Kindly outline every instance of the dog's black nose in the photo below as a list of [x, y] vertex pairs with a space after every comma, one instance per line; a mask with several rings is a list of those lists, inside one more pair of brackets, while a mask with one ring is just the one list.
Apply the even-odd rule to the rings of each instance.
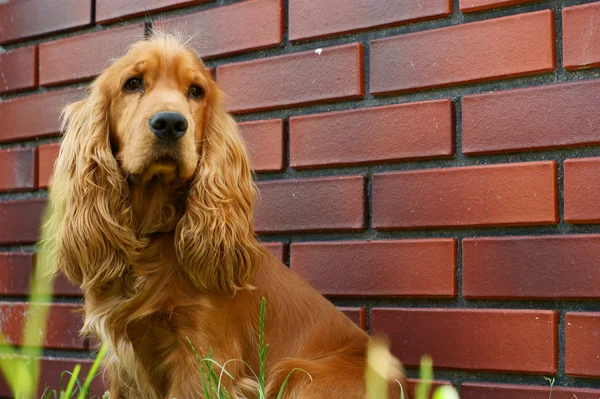
[[161, 112], [151, 116], [149, 123], [151, 129], [159, 139], [166, 141], [176, 141], [184, 135], [188, 127], [188, 123], [184, 116], [178, 113], [172, 112]]

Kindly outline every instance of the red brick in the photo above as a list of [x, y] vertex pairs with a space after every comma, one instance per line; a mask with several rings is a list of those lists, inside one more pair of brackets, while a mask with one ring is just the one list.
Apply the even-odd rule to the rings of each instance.
[[29, 294], [29, 287], [30, 279], [33, 268], [33, 261], [34, 257], [32, 253], [0, 253], [0, 295], [13, 295], [17, 296]]
[[31, 89], [37, 86], [37, 68], [36, 64], [37, 50], [35, 46], [30, 46], [4, 52], [0, 54], [0, 93], [27, 89]]
[[226, 6], [214, 8], [197, 13], [159, 21], [155, 24], [158, 29], [170, 32], [183, 32], [189, 35], [199, 31], [197, 40], [192, 40], [191, 44], [198, 52], [201, 57], [205, 59], [248, 51], [278, 46], [282, 42], [284, 29], [283, 8], [283, 0], [249, 0]]
[[[76, 304], [58, 303], [53, 303], [50, 308], [44, 343], [45, 347], [59, 349], [84, 349], [84, 340], [80, 337], [79, 332], [83, 325], [81, 316], [77, 311], [82, 307]], [[27, 311], [29, 305], [23, 302], [0, 302], [0, 329], [4, 335], [8, 343], [15, 345], [21, 345]]]
[[128, 26], [76, 36], [40, 44], [39, 51], [39, 74], [40, 85], [51, 85], [88, 79], [100, 74], [110, 63], [111, 59], [117, 58], [125, 53], [129, 45], [144, 38], [144, 24], [136, 24]]
[[36, 242], [38, 238], [38, 232], [43, 212], [45, 208], [46, 200], [41, 198], [17, 200], [0, 202], [0, 244], [23, 244]]
[[0, 175], [0, 191], [23, 191], [29, 189], [34, 189], [36, 185], [36, 172], [37, 168], [36, 161], [36, 148], [12, 148], [8, 149], [0, 150], [0, 168], [3, 172]]
[[390, 337], [392, 344], [392, 351], [405, 365], [416, 366], [420, 364], [421, 357], [426, 354], [432, 356], [434, 368], [444, 368], [553, 374], [557, 371], [558, 335], [558, 315], [555, 311], [533, 310], [465, 309], [409, 309], [377, 308], [371, 310], [371, 331], [372, 335], [383, 334]]
[[555, 67], [554, 32], [553, 14], [551, 9], [537, 12], [523, 14], [414, 33], [371, 41], [370, 87], [373, 94], [381, 94], [426, 88], [533, 74], [553, 71]]
[[600, 298], [600, 273], [597, 262], [600, 257], [600, 235], [559, 235], [561, 236], [473, 238], [463, 240], [463, 296], [469, 298], [534, 298], [541, 299]]
[[454, 154], [453, 106], [450, 100], [414, 103], [303, 116], [290, 118], [290, 162], [292, 168], [321, 167], [397, 161], [424, 158], [447, 157]]
[[146, 15], [175, 8], [206, 2], [212, 0], [129, 0], [125, 2], [118, 0], [96, 0], [96, 22], [103, 23], [110, 22], [124, 19], [142, 15]]
[[516, 225], [535, 224], [552, 224], [557, 222], [557, 172], [555, 162], [551, 161], [536, 162], [408, 171], [378, 174], [373, 175], [372, 194], [373, 227], [381, 229], [458, 226]]
[[65, 276], [61, 273], [62, 274], [57, 275], [53, 285], [53, 289], [52, 293], [55, 295], [66, 296], [81, 296], [83, 293], [79, 287], [70, 283]]
[[69, 89], [71, 90], [54, 91], [32, 96], [18, 98], [0, 103], [0, 124], [2, 128], [0, 131], [0, 142], [15, 141], [55, 135], [60, 131], [60, 123], [59, 119], [61, 111], [65, 105], [83, 97], [83, 91], [79, 89]]
[[456, 295], [456, 242], [452, 239], [425, 239], [415, 240], [359, 241], [295, 243], [291, 245], [290, 267], [324, 295], [331, 296], [435, 296], [444, 297]]
[[600, 116], [597, 111], [600, 106], [600, 100], [597, 94], [600, 89], [600, 81], [581, 82], [505, 91], [464, 97], [462, 107], [462, 133], [463, 153], [471, 154], [494, 153], [562, 147], [600, 143]]
[[[6, 252], [0, 254], [0, 295], [24, 296], [29, 295], [30, 291], [29, 289], [32, 272], [34, 268], [34, 257], [33, 253], [26, 253]], [[78, 287], [74, 286], [67, 281], [64, 275], [60, 274], [56, 278], [54, 282], [52, 293], [56, 295], [73, 296], [80, 296], [81, 292]]]
[[353, 322], [362, 329], [366, 331], [366, 311], [364, 307], [339, 307], [339, 309], [345, 315]]
[[[68, 383], [70, 376], [69, 372], [72, 372], [76, 364], [81, 364], [81, 370], [78, 378], [82, 384], [87, 375], [92, 364], [92, 360], [82, 359], [71, 359], [46, 357], [48, 358], [42, 358], [40, 363], [41, 369], [40, 377], [38, 383], [36, 397], [42, 397], [43, 393], [53, 390], [59, 391], [62, 387], [63, 391]], [[93, 381], [90, 392], [92, 397], [100, 398], [107, 389], [103, 384], [103, 376], [101, 372]], [[7, 397], [12, 397], [13, 395], [1, 373], [0, 375], [0, 395]]]
[[600, 377], [600, 313], [584, 312], [568, 312], [565, 317], [565, 332], [566, 336], [565, 351], [565, 372], [569, 375], [587, 377]]
[[510, 6], [527, 3], [534, 1], [535, 0], [458, 0], [460, 5], [460, 10], [463, 12], [471, 12], [478, 11], [495, 8]]
[[285, 250], [286, 248], [284, 244], [280, 242], [265, 242], [267, 243], [263, 243], [263, 246], [274, 256], [279, 260], [284, 263], [284, 256]]
[[596, 183], [600, 177], [600, 158], [586, 158], [582, 159], [567, 159], [564, 163], [564, 219], [570, 223], [600, 223], [600, 207], [598, 207], [598, 199], [600, 195], [600, 187]]
[[371, 28], [394, 26], [406, 23], [446, 16], [452, 13], [452, 7], [451, 0], [436, 0], [419, 3], [415, 2], [396, 2], [372, 0], [333, 0], [321, 2], [315, 2], [311, 0], [296, 0], [289, 3], [289, 32], [290, 40], [296, 41], [329, 36], [335, 34], [356, 32]]
[[284, 169], [284, 148], [283, 125], [283, 120], [279, 119], [246, 122], [239, 124], [241, 134], [245, 142], [250, 158], [251, 167], [256, 172], [269, 172], [280, 171]]
[[362, 64], [363, 52], [362, 44], [355, 43], [310, 51], [226, 65], [217, 68], [217, 77], [219, 85], [228, 94], [227, 103], [228, 111], [236, 113], [247, 111], [267, 110], [276, 108], [362, 97], [364, 93]]
[[514, 384], [496, 384], [467, 382], [461, 385], [461, 399], [548, 399], [551, 397], [553, 399], [598, 399], [600, 396], [600, 390], [559, 387], [555, 386], [551, 389], [547, 386], [518, 385]]
[[41, 188], [45, 188], [49, 187], [51, 180], [53, 174], [54, 164], [58, 156], [60, 149], [60, 143], [53, 143], [51, 144], [45, 144], [38, 146], [38, 186]]
[[46, 0], [27, 0], [25, 1], [17, 1], [3, 2], [0, 6], [0, 43], [6, 43], [26, 38], [74, 28], [91, 24], [92, 20], [91, 0], [61, 0], [60, 6]]
[[583, 68], [600, 67], [600, 4], [596, 3], [569, 7], [562, 9], [563, 41], [563, 64], [565, 69], [572, 70]]
[[260, 196], [255, 213], [255, 231], [262, 233], [269, 233], [303, 231], [361, 230], [365, 228], [365, 184], [363, 176], [339, 176], [341, 177], [311, 178], [297, 180], [269, 181], [258, 182]]

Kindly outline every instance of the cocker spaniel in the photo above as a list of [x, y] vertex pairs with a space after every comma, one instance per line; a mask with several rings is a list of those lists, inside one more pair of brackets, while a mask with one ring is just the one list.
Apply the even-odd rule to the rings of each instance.
[[[43, 229], [44, 248], [50, 253], [53, 267], [81, 286], [85, 296], [83, 332], [110, 344], [106, 366], [111, 398], [204, 398], [196, 357], [188, 340], [205, 356], [211, 349], [215, 360], [222, 364], [229, 359], [244, 360], [254, 371], [259, 369], [257, 339], [261, 297], [267, 300], [266, 343], [270, 344], [266, 364], [267, 398], [275, 397], [285, 377], [297, 367], [310, 374], [312, 381], [303, 373], [293, 373], [286, 388], [286, 398], [363, 398], [364, 394], [365, 355], [370, 338], [323, 297], [262, 247], [253, 230], [253, 206], [256, 196], [247, 155], [234, 120], [224, 109], [221, 92], [200, 58], [185, 43], [172, 36], [155, 32], [149, 39], [137, 43], [92, 83], [84, 100], [69, 105], [64, 112], [63, 139], [50, 192], [50, 217]], [[256, 380], [243, 362], [230, 362], [226, 369], [235, 379], [223, 378], [223, 386], [236, 398], [256, 398]]]

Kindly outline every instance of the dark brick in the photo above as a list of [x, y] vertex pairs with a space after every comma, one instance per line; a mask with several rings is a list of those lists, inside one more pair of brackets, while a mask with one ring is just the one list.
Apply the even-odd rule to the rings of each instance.
[[285, 250], [286, 248], [284, 244], [280, 242], [266, 242], [268, 243], [263, 243], [263, 246], [274, 256], [279, 260], [284, 263], [284, 256]]
[[60, 149], [60, 143], [53, 143], [51, 144], [46, 144], [38, 146], [38, 184], [40, 188], [46, 188], [50, 185], [51, 179], [53, 174], [54, 164], [58, 156]]
[[250, 159], [252, 169], [256, 172], [271, 172], [282, 171], [284, 168], [284, 148], [283, 125], [283, 120], [279, 119], [245, 122], [239, 124], [241, 134], [245, 142]]
[[34, 199], [14, 200], [0, 202], [0, 244], [30, 244], [36, 242], [43, 212], [45, 208], [46, 200], [41, 198]]
[[230, 112], [237, 113], [262, 110], [361, 97], [364, 93], [362, 61], [363, 51], [362, 44], [356, 43], [274, 57], [224, 65], [217, 68], [217, 81], [228, 96], [227, 107]]
[[[0, 252], [0, 295], [25, 296], [30, 294], [30, 285], [32, 273], [34, 269], [34, 253]], [[64, 296], [79, 296], [82, 294], [78, 287], [74, 286], [68, 282], [64, 275], [60, 274], [55, 279], [51, 293]], [[45, 294], [51, 292], [41, 292]]]
[[563, 39], [563, 64], [566, 70], [571, 70], [596, 67], [600, 66], [600, 4], [595, 3], [570, 7], [565, 7], [562, 11]]
[[585, 158], [581, 159], [567, 159], [564, 163], [564, 220], [570, 223], [600, 223], [600, 208], [598, 205], [598, 198], [600, 198], [600, 186], [596, 183], [600, 177], [600, 158]]
[[3, 2], [0, 6], [0, 44], [11, 42], [21, 39], [62, 31], [91, 24], [92, 20], [91, 0], [61, 0], [59, 7], [55, 2], [44, 0], [17, 1]]
[[180, 16], [175, 18], [157, 21], [155, 26], [164, 31], [176, 33], [183, 33], [189, 37], [199, 32], [197, 40], [192, 39], [190, 43], [198, 52], [203, 59], [278, 46], [282, 42], [284, 29], [283, 6], [283, 0], [250, 0], [215, 8], [197, 13]]
[[536, 162], [408, 171], [378, 174], [373, 175], [372, 194], [372, 223], [374, 228], [383, 229], [455, 226], [521, 225], [530, 224], [552, 224], [558, 222], [557, 209], [557, 172], [555, 162], [549, 161]]
[[100, 74], [106, 68], [110, 65], [110, 61], [123, 55], [132, 43], [144, 38], [144, 24], [136, 24], [119, 28], [106, 30], [83, 35], [73, 36], [67, 38], [40, 44], [39, 51], [40, 68], [39, 73], [40, 85], [52, 85], [88, 79]]
[[427, 239], [423, 240], [400, 240], [293, 243], [291, 247], [290, 267], [324, 295], [331, 296], [386, 296], [422, 296], [443, 297], [456, 295], [456, 281], [455, 277], [456, 267], [456, 242], [452, 239]]
[[37, 50], [34, 45], [29, 47], [24, 47], [0, 53], [0, 93], [20, 90], [31, 89], [37, 87], [37, 66], [36, 62], [37, 56]]
[[600, 377], [600, 313], [584, 312], [568, 312], [565, 317], [565, 332], [566, 336], [565, 347], [565, 372], [569, 375], [587, 377]]
[[48, 92], [31, 96], [17, 98], [0, 103], [0, 124], [2, 128], [0, 131], [0, 142], [15, 141], [57, 135], [60, 129], [60, 124], [59, 117], [64, 106], [83, 97], [83, 91], [79, 89], [64, 90]]
[[295, 0], [289, 3], [289, 35], [291, 41], [296, 41], [329, 36], [333, 34], [350, 33], [367, 29], [399, 25], [406, 23], [446, 16], [452, 13], [452, 0], [437, 0], [422, 2], [398, 1], [363, 0], [334, 0], [317, 2], [310, 0]]
[[340, 307], [339, 310], [358, 326], [362, 329], [366, 331], [366, 311], [364, 307]]
[[496, 384], [468, 382], [461, 385], [461, 398], [464, 399], [557, 399], [598, 399], [600, 396], [600, 390], [576, 388], [570, 388], [555, 386], [551, 388], [547, 386], [518, 385], [514, 384]]
[[34, 189], [36, 186], [36, 174], [37, 170], [36, 159], [36, 148], [12, 148], [0, 150], [0, 170], [3, 170], [0, 174], [0, 191], [21, 191]]
[[393, 352], [405, 365], [416, 366], [420, 364], [421, 357], [426, 354], [431, 356], [437, 368], [444, 368], [553, 374], [557, 372], [558, 354], [558, 313], [553, 311], [538, 310], [462, 309], [415, 309], [373, 308], [371, 312], [371, 334], [376, 335], [383, 334], [391, 339]]
[[[75, 304], [59, 303], [55, 303], [50, 306], [47, 326], [44, 341], [44, 347], [48, 348], [63, 349], [84, 349], [84, 340], [80, 337], [79, 332], [83, 325], [81, 315], [76, 312], [82, 306]], [[19, 345], [23, 344], [23, 339], [22, 335], [25, 327], [25, 322], [27, 315], [27, 309], [29, 305], [23, 302], [0, 302], [0, 316], [2, 323], [0, 323], [0, 328], [8, 343], [15, 345]], [[39, 306], [49, 306], [47, 305], [36, 305]]]
[[211, 0], [128, 0], [124, 2], [120, 0], [96, 0], [96, 21], [103, 23], [134, 17], [140, 15], [144, 15], [179, 7], [206, 2]]
[[485, 10], [494, 8], [510, 6], [527, 3], [534, 1], [535, 0], [458, 0], [460, 5], [460, 10], [463, 12], [471, 12]]
[[600, 270], [596, 261], [600, 258], [600, 235], [563, 235], [559, 236], [472, 238], [463, 240], [463, 296], [469, 298], [528, 298], [545, 299], [600, 298]]
[[544, 86], [467, 96], [463, 97], [462, 110], [462, 130], [463, 153], [474, 154], [525, 151], [539, 149], [568, 147], [577, 145], [600, 144], [600, 115], [596, 112], [600, 105], [600, 99], [597, 94], [600, 89], [600, 81], [581, 82]]
[[451, 100], [440, 100], [363, 109], [295, 117], [290, 118], [290, 161], [292, 169], [398, 161], [425, 158], [448, 157], [454, 154], [454, 142], [453, 109]]
[[372, 94], [382, 94], [433, 87], [549, 72], [555, 69], [555, 47], [553, 14], [551, 9], [537, 12], [523, 14], [397, 36], [371, 41], [371, 51], [370, 86]]
[[266, 233], [305, 231], [361, 230], [365, 228], [364, 180], [363, 176], [345, 176], [341, 177], [314, 178], [295, 180], [271, 181], [257, 182], [260, 193], [260, 200], [255, 211], [255, 228], [257, 232]]

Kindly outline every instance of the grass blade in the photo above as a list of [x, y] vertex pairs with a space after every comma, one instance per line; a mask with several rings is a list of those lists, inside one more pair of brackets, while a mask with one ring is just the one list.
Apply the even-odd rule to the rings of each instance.
[[404, 389], [400, 381], [396, 380], [395, 380], [399, 386], [400, 390], [401, 399], [405, 399], [405, 396]]
[[193, 352], [198, 364], [199, 371], [201, 383], [204, 393], [204, 397], [208, 399], [211, 398], [210, 391], [208, 384], [207, 373], [204, 368], [204, 363], [200, 357], [198, 353], [190, 339], [186, 335], [186, 339]]
[[416, 388], [415, 395], [417, 399], [428, 399], [431, 388], [431, 383], [433, 379], [433, 373], [432, 360], [429, 356], [425, 356], [421, 359], [420, 370], [420, 380]]
[[79, 394], [77, 398], [80, 399], [85, 399], [88, 394], [91, 387], [91, 383], [96, 376], [97, 371], [106, 353], [108, 348], [108, 344], [104, 343], [98, 354], [87, 375], [82, 389], [81, 389]]
[[259, 372], [258, 377], [259, 388], [261, 392], [265, 393], [265, 367], [268, 345], [264, 345], [264, 336], [266, 313], [266, 298], [263, 297], [261, 301], [260, 307], [259, 330], [258, 338], [259, 352]]
[[75, 365], [75, 366], [68, 384], [66, 389], [63, 393], [62, 391], [60, 398], [63, 399], [70, 399], [72, 395], [73, 389], [81, 368], [80, 364]]
[[280, 388], [279, 392], [277, 396], [277, 399], [281, 399], [283, 396], [285, 389], [286, 386], [289, 380], [289, 379], [294, 371], [300, 371], [306, 373], [310, 379], [311, 383], [313, 381], [312, 376], [306, 371], [302, 369], [298, 368], [294, 368], [288, 374], [284, 380]]
[[265, 328], [266, 312], [266, 298], [262, 297], [260, 305], [260, 311], [258, 331], [258, 342], [259, 364], [259, 372], [257, 380], [258, 384], [257, 392], [259, 399], [267, 398], [266, 397], [265, 370], [266, 360], [268, 349], [268, 345], [265, 344], [264, 339]]

